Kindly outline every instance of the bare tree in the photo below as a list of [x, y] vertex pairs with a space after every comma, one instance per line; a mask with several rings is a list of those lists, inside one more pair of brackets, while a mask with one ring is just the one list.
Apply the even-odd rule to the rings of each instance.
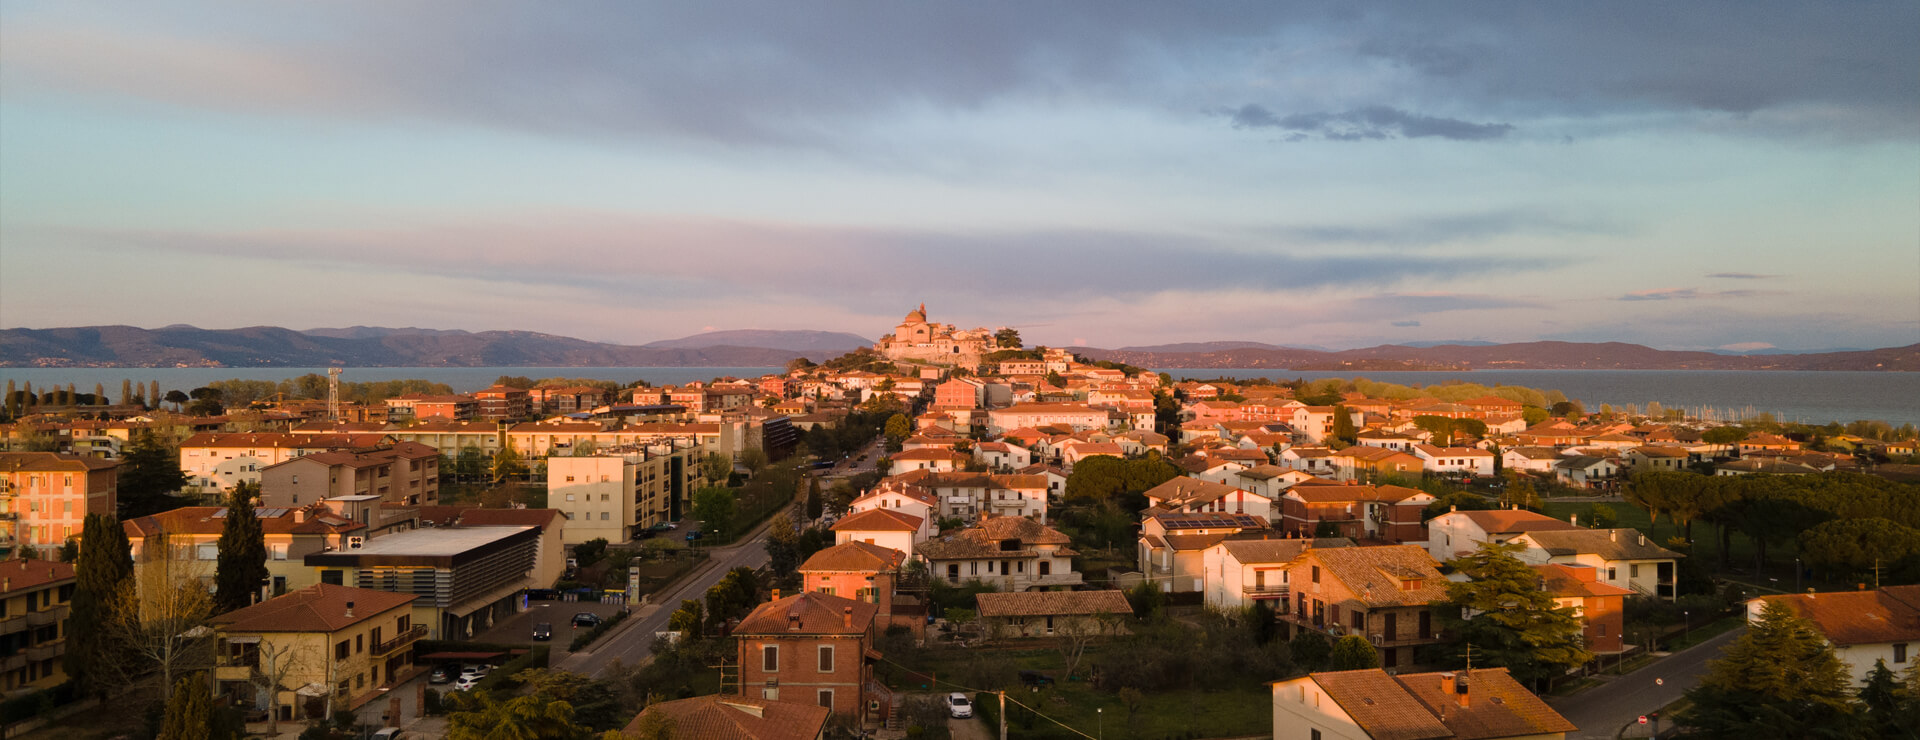
[[256, 645], [254, 661], [250, 668], [248, 681], [257, 691], [266, 695], [269, 715], [269, 735], [278, 736], [279, 702], [280, 692], [295, 689], [285, 685], [287, 677], [298, 671], [308, 669], [317, 660], [324, 660], [324, 656], [313, 656], [310, 649], [300, 649], [306, 642], [297, 640], [284, 643], [271, 643], [264, 640]]
[[194, 561], [174, 558], [165, 535], [148, 541], [153, 546], [142, 550], [146, 560], [116, 596], [121, 606], [113, 610], [110, 623], [104, 629], [109, 638], [123, 647], [127, 660], [117, 668], [127, 681], [156, 669], [162, 680], [163, 699], [170, 697], [176, 678], [193, 671], [212, 668], [214, 633], [205, 623], [212, 614], [214, 600], [204, 584], [205, 568]]
[[1086, 648], [1103, 630], [1100, 622], [1094, 619], [1085, 617], [1070, 616], [1065, 618], [1054, 628], [1055, 647], [1063, 659], [1064, 667], [1063, 681], [1069, 680], [1083, 659]]

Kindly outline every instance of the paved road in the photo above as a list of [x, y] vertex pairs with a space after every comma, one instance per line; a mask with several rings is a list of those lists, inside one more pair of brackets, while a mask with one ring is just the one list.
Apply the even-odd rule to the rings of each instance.
[[[1564, 699], [1551, 699], [1548, 703], [1580, 729], [1568, 735], [1568, 740], [1615, 738], [1623, 726], [1636, 721], [1638, 716], [1658, 709], [1680, 699], [1686, 690], [1696, 685], [1706, 673], [1706, 661], [1719, 657], [1722, 649], [1746, 630], [1742, 626], [1693, 647], [1680, 651], [1625, 676], [1613, 677], [1605, 684]], [[1663, 683], [1656, 685], [1655, 679], [1661, 679]]]
[[588, 652], [571, 654], [559, 663], [558, 668], [597, 677], [616, 659], [626, 666], [639, 665], [650, 658], [656, 632], [665, 630], [670, 615], [684, 599], [699, 599], [730, 570], [736, 567], [760, 568], [769, 561], [764, 547], [766, 523], [740, 543], [723, 547], [709, 548], [711, 555], [707, 563], [680, 581], [678, 586], [669, 593], [652, 595], [647, 605], [635, 605], [632, 615]]

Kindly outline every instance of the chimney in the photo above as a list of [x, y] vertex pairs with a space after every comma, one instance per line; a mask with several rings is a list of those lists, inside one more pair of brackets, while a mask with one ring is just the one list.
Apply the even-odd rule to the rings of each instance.
[[1618, 530], [1610, 530], [1609, 533], [1610, 537], [1610, 541], [1617, 542], [1618, 538]]
[[297, 507], [293, 512], [293, 520], [295, 524], [304, 523], [305, 514], [305, 510]]
[[843, 625], [847, 628], [852, 628], [854, 619], [853, 616], [853, 609], [850, 607], [843, 607]]
[[10, 582], [10, 576], [5, 578], [0, 578], [0, 592], [11, 591]]
[[775, 602], [781, 598], [781, 590], [777, 588], [771, 589], [770, 600]]
[[346, 604], [345, 617], [349, 618], [353, 618], [353, 610], [356, 602], [348, 601]]
[[1646, 538], [1644, 533], [1639, 535], [1638, 540], [1638, 544], [1642, 546], [1646, 545]]
[[1441, 692], [1444, 694], [1453, 694], [1456, 690], [1456, 674], [1452, 672], [1443, 672], [1439, 674]]
[[[1460, 680], [1455, 682], [1455, 687], [1454, 692], [1456, 696], [1459, 708], [1465, 709], [1470, 707], [1469, 684], [1470, 680]], [[1467, 679], [1468, 676], [1462, 674], [1461, 679]]]

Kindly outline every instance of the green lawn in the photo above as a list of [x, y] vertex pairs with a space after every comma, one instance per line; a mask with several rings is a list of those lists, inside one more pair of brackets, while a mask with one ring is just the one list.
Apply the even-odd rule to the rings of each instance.
[[[1098, 689], [1081, 680], [1060, 681], [1048, 688], [1033, 691], [1019, 682], [1017, 670], [1035, 670], [1060, 679], [1065, 661], [1054, 649], [944, 649], [922, 650], [911, 666], [938, 679], [930, 683], [927, 675], [909, 676], [898, 670], [881, 671], [889, 685], [906, 692], [1005, 691], [1009, 702], [1009, 733], [1021, 738], [1072, 738], [1079, 737], [1046, 720], [1015, 709], [1017, 703], [1090, 735], [1120, 738], [1229, 737], [1268, 734], [1271, 730], [1271, 693], [1265, 682], [1277, 677], [1246, 676], [1245, 681], [1225, 691], [1148, 691], [1132, 718], [1116, 693]], [[1077, 673], [1084, 675], [1098, 659], [1098, 646], [1089, 649]], [[981, 675], [998, 675], [1000, 680], [980, 681]]]

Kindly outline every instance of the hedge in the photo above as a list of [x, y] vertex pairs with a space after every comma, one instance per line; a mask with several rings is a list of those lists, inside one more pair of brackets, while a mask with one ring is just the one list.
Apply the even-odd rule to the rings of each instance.
[[76, 697], [76, 686], [69, 681], [50, 688], [26, 694], [0, 703], [0, 724], [9, 725], [39, 716], [45, 710], [74, 701]]
[[549, 664], [550, 648], [544, 645], [534, 647], [531, 651], [513, 659], [491, 671], [475, 685], [474, 692], [495, 690], [519, 672], [535, 667], [546, 668]]

